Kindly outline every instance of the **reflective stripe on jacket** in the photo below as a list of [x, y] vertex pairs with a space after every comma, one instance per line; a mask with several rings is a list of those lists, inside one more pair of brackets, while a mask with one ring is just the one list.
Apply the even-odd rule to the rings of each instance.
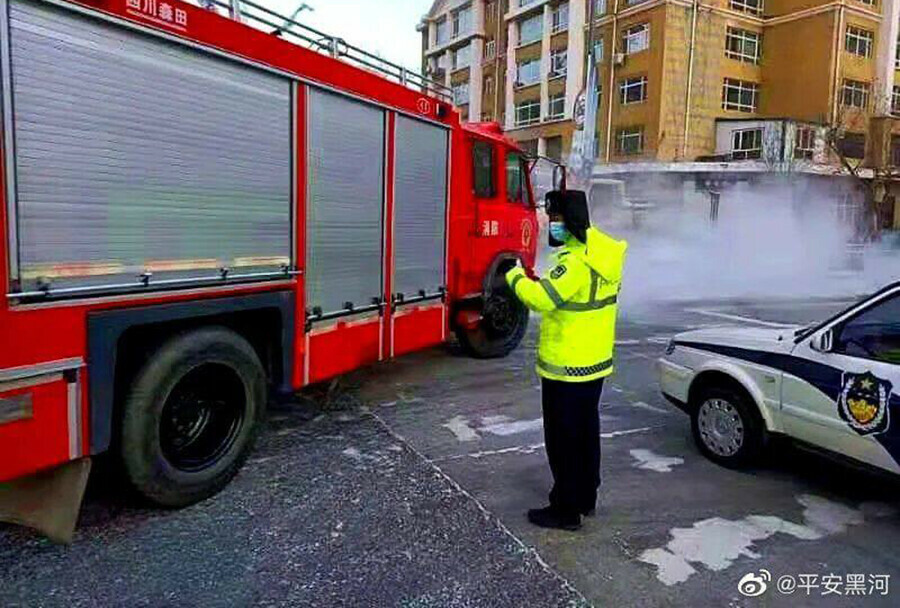
[[612, 373], [617, 304], [627, 243], [613, 238], [594, 228], [589, 228], [585, 245], [571, 237], [552, 259], [553, 266], [546, 276], [537, 280], [530, 279], [521, 268], [514, 268], [507, 273], [506, 280], [518, 298], [530, 309], [542, 314], [538, 348], [537, 371], [540, 376], [551, 379], [574, 382], [589, 381], [607, 376]]

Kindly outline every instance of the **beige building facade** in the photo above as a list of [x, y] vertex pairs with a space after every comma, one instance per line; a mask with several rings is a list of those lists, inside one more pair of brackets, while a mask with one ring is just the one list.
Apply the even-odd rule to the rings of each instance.
[[599, 161], [690, 161], [715, 156], [762, 158], [766, 121], [791, 121], [794, 142], [785, 146], [801, 160], [823, 159], [823, 129], [839, 127], [847, 157], [900, 157], [900, 141], [895, 136], [894, 115], [900, 113], [900, 86], [896, 86], [900, 0], [469, 0], [437, 0], [421, 23], [424, 70], [454, 89], [456, 103], [467, 119], [500, 121], [510, 135], [533, 151], [552, 156], [565, 156], [571, 144], [573, 107], [585, 81], [586, 42], [593, 40], [598, 73], [600, 104], [595, 128]]

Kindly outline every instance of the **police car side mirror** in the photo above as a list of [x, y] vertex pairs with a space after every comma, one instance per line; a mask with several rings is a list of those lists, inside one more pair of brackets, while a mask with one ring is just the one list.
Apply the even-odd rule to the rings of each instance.
[[829, 329], [812, 338], [810, 343], [810, 347], [817, 352], [826, 353], [831, 352], [833, 348], [834, 334], [833, 329]]

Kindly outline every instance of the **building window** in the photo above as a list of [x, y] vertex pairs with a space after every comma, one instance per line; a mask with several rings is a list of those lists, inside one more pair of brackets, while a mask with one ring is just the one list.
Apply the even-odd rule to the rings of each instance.
[[496, 42], [493, 38], [486, 41], [484, 48], [484, 59], [493, 59], [496, 55]]
[[462, 36], [470, 33], [472, 22], [471, 24], [472, 13], [471, 6], [466, 6], [451, 13], [452, 27], [452, 36], [454, 37]]
[[861, 133], [855, 133], [847, 132], [839, 141], [837, 146], [838, 150], [845, 158], [862, 159], [865, 157], [865, 149], [866, 141], [865, 134]]
[[755, 112], [757, 108], [758, 98], [758, 85], [755, 83], [727, 78], [724, 80], [722, 97], [723, 105], [723, 109], [745, 112]]
[[900, 116], [900, 86], [894, 85], [892, 90], [891, 105], [891, 113], [896, 116]]
[[489, 0], [486, 4], [485, 13], [487, 18], [492, 19], [496, 18], [497, 2], [493, 1], [494, 0]]
[[645, 23], [630, 27], [625, 29], [622, 36], [622, 48], [624, 53], [631, 54], [645, 50], [649, 48], [650, 40], [650, 23]]
[[895, 166], [900, 166], [900, 137], [896, 136], [891, 136], [891, 165], [897, 167]]
[[797, 127], [795, 134], [795, 142], [793, 155], [795, 159], [803, 159], [812, 160], [814, 156], [815, 146], [815, 129], [808, 127]]
[[594, 61], [597, 62], [602, 61], [604, 54], [604, 40], [601, 38], [594, 43], [593, 51], [594, 57]]
[[842, 89], [842, 104], [849, 107], [853, 107], [863, 109], [867, 108], [869, 97], [869, 84], [854, 80], [844, 79]]
[[644, 131], [642, 126], [622, 128], [618, 130], [616, 136], [616, 153], [622, 155], [634, 155], [643, 153], [644, 141]]
[[565, 95], [562, 94], [549, 97], [549, 103], [548, 120], [555, 120], [563, 118], [565, 114]]
[[484, 94], [489, 96], [494, 94], [494, 80], [492, 76], [485, 76], [483, 83], [483, 88]]
[[555, 6], [552, 12], [552, 33], [557, 33], [568, 29], [569, 21], [569, 6], [567, 1]]
[[607, 9], [607, 0], [594, 0], [594, 17], [598, 18], [606, 13]]
[[539, 143], [538, 139], [529, 139], [531, 140], [522, 141], [518, 142], [521, 148], [527, 157], [537, 157]]
[[518, 0], [518, 6], [520, 7], [524, 7], [529, 5], [532, 4], [538, 0]]
[[900, 69], [900, 37], [898, 37], [898, 39], [897, 43], [895, 47], [895, 69]]
[[532, 17], [520, 21], [518, 25], [519, 31], [518, 41], [520, 46], [532, 43], [541, 40], [543, 33], [543, 15], [539, 14]]
[[540, 100], [528, 100], [515, 105], [515, 122], [516, 126], [525, 126], [535, 124], [540, 121]]
[[733, 10], [758, 15], [762, 13], [763, 9], [763, 0], [730, 0], [730, 6]]
[[873, 44], [873, 32], [850, 25], [847, 25], [845, 33], [845, 49], [848, 53], [867, 58], [871, 56]]
[[638, 77], [627, 78], [620, 81], [620, 104], [625, 105], [640, 103], [646, 101], [647, 97], [647, 84], [648, 80], [646, 76], [640, 76]]
[[756, 32], [732, 27], [728, 27], [726, 35], [726, 56], [735, 59], [746, 62], [754, 63], [758, 63], [760, 56], [760, 34]]
[[557, 161], [562, 161], [562, 136], [556, 136], [554, 137], [550, 137], [546, 139], [546, 156]]
[[464, 82], [453, 85], [452, 90], [454, 102], [454, 105], [459, 106], [465, 105], [469, 103], [469, 82]]
[[449, 32], [447, 18], [443, 18], [438, 20], [436, 24], [436, 45], [441, 45], [445, 43], [449, 40]]
[[473, 146], [474, 186], [475, 196], [481, 198], [492, 198], [496, 193], [494, 181], [494, 152], [493, 145], [486, 142], [476, 141]]
[[550, 78], [564, 77], [567, 73], [567, 49], [558, 49], [550, 52]]
[[516, 86], [521, 87], [528, 86], [539, 82], [540, 78], [540, 60], [538, 59], [518, 63], [517, 65]]
[[762, 147], [763, 131], [760, 127], [753, 129], [746, 129], [736, 130], [732, 132], [732, 148], [731, 152], [732, 158], [736, 160], [749, 159], [757, 159], [761, 157], [762, 153]]
[[467, 44], [453, 52], [452, 57], [452, 69], [455, 70], [461, 69], [467, 67], [471, 64], [471, 44]]

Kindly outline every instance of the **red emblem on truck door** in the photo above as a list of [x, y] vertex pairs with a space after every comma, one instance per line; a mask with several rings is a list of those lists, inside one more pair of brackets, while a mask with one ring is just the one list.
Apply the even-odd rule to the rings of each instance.
[[531, 222], [527, 220], [523, 220], [522, 224], [522, 228], [521, 237], [522, 247], [526, 249], [530, 247], [533, 235], [533, 228]]

